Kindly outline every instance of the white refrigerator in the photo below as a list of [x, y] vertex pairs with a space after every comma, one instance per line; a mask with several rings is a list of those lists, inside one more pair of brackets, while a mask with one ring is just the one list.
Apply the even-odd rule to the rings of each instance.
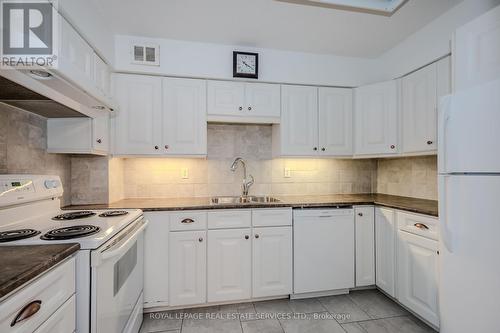
[[500, 333], [500, 79], [456, 93], [442, 99], [439, 112], [438, 168], [439, 172], [439, 213], [441, 233], [439, 287], [440, 329], [441, 333]]

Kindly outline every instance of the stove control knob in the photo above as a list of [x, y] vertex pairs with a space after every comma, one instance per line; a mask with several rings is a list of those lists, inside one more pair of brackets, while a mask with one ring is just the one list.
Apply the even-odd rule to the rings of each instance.
[[56, 180], [46, 180], [44, 183], [45, 187], [48, 189], [53, 189], [58, 187], [59, 186], [59, 182]]

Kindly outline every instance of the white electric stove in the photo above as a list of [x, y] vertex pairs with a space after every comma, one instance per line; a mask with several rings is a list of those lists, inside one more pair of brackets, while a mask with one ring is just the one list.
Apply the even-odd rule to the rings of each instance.
[[76, 257], [77, 273], [76, 290], [77, 312], [77, 333], [137, 333], [142, 322], [143, 264], [144, 231], [147, 225], [140, 210], [89, 210], [73, 211], [60, 209], [60, 198], [64, 192], [59, 176], [21, 175], [0, 175], [0, 245], [33, 245], [61, 243], [79, 243], [81, 248]]

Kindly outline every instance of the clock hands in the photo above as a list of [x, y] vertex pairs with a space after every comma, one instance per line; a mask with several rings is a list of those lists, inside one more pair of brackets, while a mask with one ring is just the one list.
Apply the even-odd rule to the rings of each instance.
[[245, 61], [242, 61], [242, 63], [252, 70], [254, 70], [254, 68], [246, 63]]

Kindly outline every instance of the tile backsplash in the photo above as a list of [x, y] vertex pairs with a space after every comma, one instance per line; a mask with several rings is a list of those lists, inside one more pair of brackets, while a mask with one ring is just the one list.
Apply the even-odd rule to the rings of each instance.
[[404, 196], [427, 199], [437, 200], [438, 196], [437, 181], [437, 156], [423, 156], [421, 157], [414, 157], [387, 159], [378, 159], [377, 171], [376, 192], [380, 193]]
[[[208, 124], [208, 159], [150, 158], [123, 159], [124, 198], [208, 196], [221, 195], [240, 195], [243, 175], [241, 166], [234, 172], [230, 171], [230, 166], [235, 157], [242, 157], [247, 163], [247, 172], [255, 177], [255, 183], [250, 190], [250, 194], [294, 195], [312, 194], [367, 193], [375, 189], [377, 160], [323, 159], [272, 159], [271, 144], [272, 126], [258, 125], [230, 125]], [[182, 169], [188, 169], [188, 179], [183, 179], [181, 173]], [[285, 168], [290, 169], [290, 178], [285, 177]]]

